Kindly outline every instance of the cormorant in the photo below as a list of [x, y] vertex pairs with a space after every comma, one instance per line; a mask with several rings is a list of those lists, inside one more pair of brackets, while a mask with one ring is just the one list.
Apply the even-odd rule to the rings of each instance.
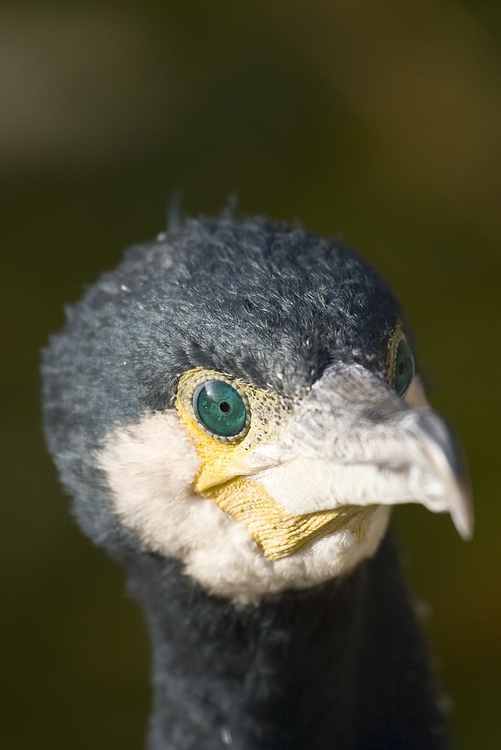
[[46, 435], [65, 487], [74, 497], [74, 512], [86, 533], [125, 564], [130, 588], [142, 603], [152, 639], [154, 704], [149, 731], [149, 750], [360, 750], [427, 750], [447, 747], [446, 726], [425, 648], [401, 575], [389, 525], [391, 505], [415, 501], [436, 512], [449, 512], [461, 536], [469, 538], [473, 524], [469, 493], [459, 449], [449, 428], [427, 404], [411, 350], [411, 339], [399, 302], [371, 266], [350, 248], [293, 226], [256, 219], [221, 218], [193, 220], [127, 252], [121, 265], [99, 279], [69, 311], [65, 329], [51, 339], [43, 364]]

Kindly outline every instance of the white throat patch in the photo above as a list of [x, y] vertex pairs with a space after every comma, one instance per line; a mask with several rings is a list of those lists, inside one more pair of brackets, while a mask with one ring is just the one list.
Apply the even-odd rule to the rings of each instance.
[[388, 506], [381, 506], [373, 514], [362, 540], [346, 529], [324, 536], [298, 552], [283, 559], [272, 561], [264, 556], [244, 524], [234, 519], [218, 507], [213, 501], [194, 494], [192, 487], [200, 465], [200, 460], [175, 411], [170, 410], [163, 413], [145, 414], [138, 424], [117, 429], [109, 435], [98, 456], [98, 465], [105, 473], [115, 509], [122, 523], [137, 533], [145, 549], [181, 560], [184, 564], [186, 572], [210, 592], [230, 598], [240, 603], [258, 602], [261, 597], [288, 589], [308, 588], [350, 571], [364, 559], [374, 555], [387, 528], [391, 510]]

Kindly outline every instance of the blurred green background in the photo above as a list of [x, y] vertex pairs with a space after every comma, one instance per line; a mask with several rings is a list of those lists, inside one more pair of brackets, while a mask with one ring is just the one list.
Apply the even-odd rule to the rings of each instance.
[[1, 592], [0, 628], [2, 672], [0, 746], [9, 750], [142, 748], [149, 703], [149, 651], [139, 612], [125, 595], [122, 572], [82, 536], [71, 518], [41, 434], [38, 361], [47, 336], [63, 324], [63, 305], [76, 299], [101, 271], [116, 264], [125, 246], [152, 237], [164, 228], [168, 195], [181, 188], [189, 215], [218, 213], [230, 192], [238, 193], [240, 212], [301, 221], [314, 231], [342, 236], [363, 251], [395, 288], [418, 335], [418, 355], [429, 377], [432, 403], [458, 427], [470, 458], [478, 525], [473, 543], [462, 543], [448, 519], [409, 505], [395, 512], [411, 586], [417, 598], [429, 604], [428, 629], [439, 674], [450, 696], [458, 750], [501, 748], [501, 582], [499, 440], [500, 420], [499, 375], [501, 196], [501, 6], [498, 0], [308, 0], [116, 2], [4, 2], [0, 6], [0, 166], [2, 351]]

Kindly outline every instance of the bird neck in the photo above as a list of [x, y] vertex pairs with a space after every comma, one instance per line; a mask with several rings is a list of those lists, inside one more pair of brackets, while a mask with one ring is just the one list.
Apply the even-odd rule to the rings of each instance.
[[135, 558], [129, 569], [129, 581], [134, 594], [141, 600], [150, 631], [153, 648], [154, 707], [150, 723], [149, 750], [222, 750], [230, 745], [241, 750], [314, 750], [337, 747], [347, 750], [368, 750], [375, 747], [435, 750], [446, 748], [445, 724], [436, 702], [422, 639], [402, 584], [391, 539], [386, 538], [375, 558], [365, 562], [347, 579], [333, 582], [305, 592], [289, 592], [276, 600], [238, 609], [229, 601], [207, 594], [182, 573], [179, 562], [147, 554]]

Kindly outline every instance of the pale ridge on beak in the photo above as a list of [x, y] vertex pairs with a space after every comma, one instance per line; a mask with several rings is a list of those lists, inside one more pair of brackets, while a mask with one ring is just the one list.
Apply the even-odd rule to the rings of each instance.
[[339, 363], [331, 366], [315, 384], [282, 437], [273, 444], [257, 449], [249, 459], [248, 473], [255, 482], [262, 483], [271, 497], [287, 511], [299, 515], [346, 506], [391, 505], [415, 502], [434, 512], [449, 512], [460, 535], [465, 539], [471, 539], [474, 523], [472, 501], [467, 469], [461, 448], [453, 432], [431, 408], [411, 408], [379, 377], [360, 365]]

